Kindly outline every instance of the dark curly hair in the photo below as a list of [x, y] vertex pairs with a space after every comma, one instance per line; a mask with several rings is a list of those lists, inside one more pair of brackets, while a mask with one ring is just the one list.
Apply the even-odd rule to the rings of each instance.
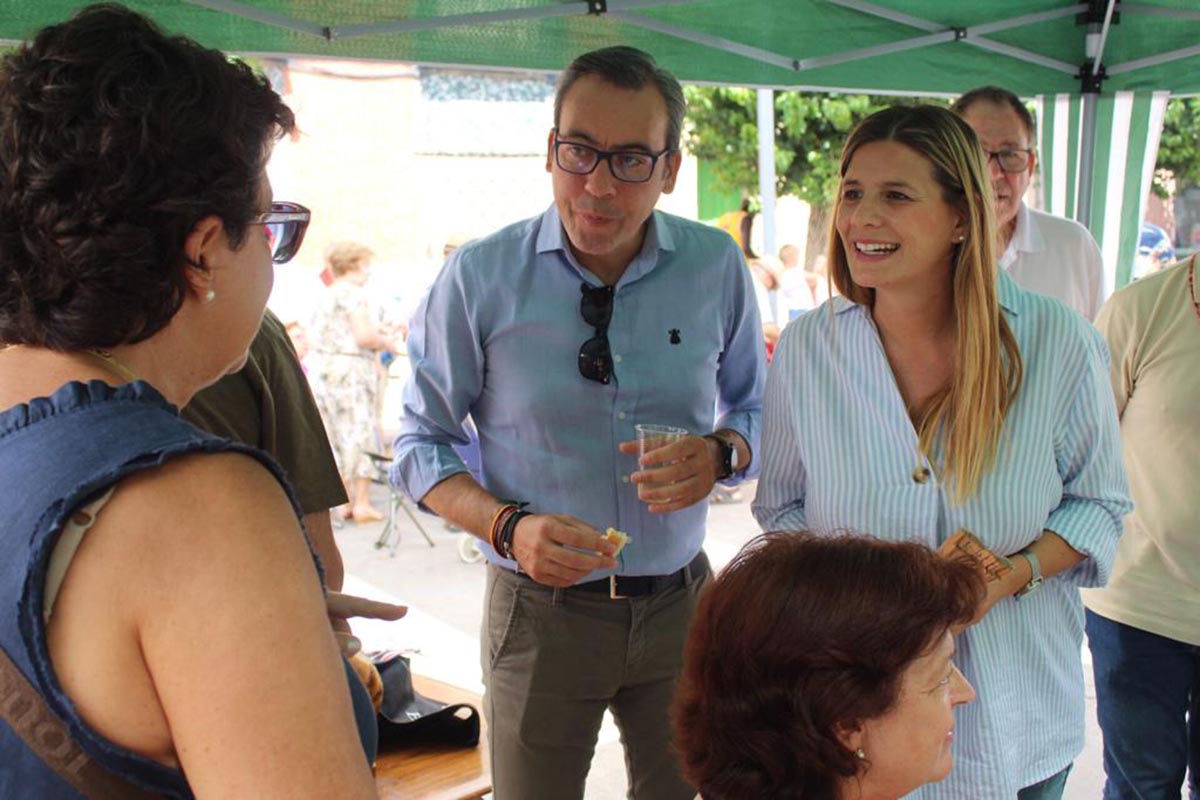
[[0, 341], [67, 350], [138, 342], [161, 330], [181, 306], [187, 288], [184, 241], [197, 222], [210, 214], [220, 217], [232, 246], [241, 246], [249, 220], [258, 210], [261, 174], [273, 140], [295, 128], [293, 114], [265, 80], [245, 65], [184, 37], [168, 36], [149, 20], [119, 5], [103, 4], [86, 7], [68, 21], [42, 29], [34, 39], [0, 61]]
[[672, 712], [676, 741], [686, 775], [706, 800], [739, 800], [750, 797], [783, 800], [836, 800], [839, 782], [856, 775], [861, 762], [839, 740], [838, 731], [885, 714], [897, 702], [903, 671], [953, 625], [969, 621], [985, 593], [982, 579], [971, 565], [945, 560], [921, 544], [886, 542], [857, 534], [820, 537], [805, 533], [768, 533], [751, 542], [726, 568], [702, 597], [686, 643], [684, 667]]

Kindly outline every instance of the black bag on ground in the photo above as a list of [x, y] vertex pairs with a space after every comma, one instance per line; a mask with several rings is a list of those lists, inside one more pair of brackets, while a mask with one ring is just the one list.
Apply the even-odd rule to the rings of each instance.
[[420, 745], [443, 745], [472, 748], [478, 744], [480, 735], [479, 711], [469, 704], [448, 704], [424, 697], [413, 689], [409, 659], [405, 656], [392, 653], [371, 654], [371, 659], [379, 672], [384, 687], [382, 704], [377, 716], [380, 748]]

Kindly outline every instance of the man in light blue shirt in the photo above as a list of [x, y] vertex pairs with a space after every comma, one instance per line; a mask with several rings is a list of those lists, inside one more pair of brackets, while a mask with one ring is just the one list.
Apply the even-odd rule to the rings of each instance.
[[[678, 146], [685, 103], [678, 82], [641, 51], [617, 46], [586, 54], [571, 64], [560, 80], [546, 156], [556, 204], [539, 217], [519, 223], [456, 250], [413, 318], [408, 345], [413, 366], [392, 475], [395, 485], [452, 522], [477, 535], [489, 560], [482, 657], [496, 800], [581, 797], [603, 713], [610, 708], [622, 732], [634, 795], [666, 800], [693, 798], [671, 755], [667, 709], [682, 658], [682, 640], [709, 566], [702, 552], [708, 494], [717, 480], [735, 481], [755, 471], [765, 356], [750, 274], [732, 240], [719, 230], [654, 211], [658, 196], [673, 189], [681, 158]], [[691, 434], [638, 461], [634, 426], [640, 422], [682, 427]], [[462, 422], [469, 413], [478, 428], [482, 481], [476, 483], [451, 447], [468, 441]], [[632, 538], [620, 553], [599, 532], [611, 526]]]

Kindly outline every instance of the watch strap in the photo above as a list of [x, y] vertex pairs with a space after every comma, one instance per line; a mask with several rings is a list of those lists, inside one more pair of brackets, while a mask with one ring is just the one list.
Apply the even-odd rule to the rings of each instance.
[[1039, 587], [1043, 581], [1043, 577], [1041, 568], [1040, 561], [1036, 555], [1032, 550], [1028, 548], [1019, 552], [1018, 555], [1024, 557], [1030, 565], [1031, 569], [1031, 580], [1013, 596], [1019, 599], [1029, 594]]
[[733, 445], [723, 437], [714, 433], [712, 434], [707, 434], [704, 438], [711, 440], [717, 444], [719, 456], [719, 465], [717, 479], [725, 479], [731, 477], [735, 472], [734, 457], [735, 450]]

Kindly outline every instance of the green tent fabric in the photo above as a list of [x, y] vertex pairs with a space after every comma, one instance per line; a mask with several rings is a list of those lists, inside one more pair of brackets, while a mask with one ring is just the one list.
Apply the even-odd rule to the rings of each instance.
[[[1200, 14], [1192, 0], [1145, 0], [1136, 4], [1114, 1], [1109, 27], [1102, 28], [1109, 0], [1081, 3], [1046, 0], [592, 0], [129, 0], [128, 5], [209, 45], [241, 53], [338, 56], [458, 65], [508, 66], [555, 72], [581, 51], [623, 42], [648, 50], [682, 79], [745, 85], [880, 92], [958, 93], [980, 84], [1000, 82], [1022, 96], [1079, 91], [1076, 73], [1087, 58], [1086, 29], [1076, 18], [1089, 12], [1105, 37], [1106, 91], [1152, 89], [1200, 93]], [[83, 4], [75, 0], [0, 0], [0, 37], [18, 41], [40, 26], [62, 19]], [[1179, 58], [1166, 64], [1155, 59], [1170, 52]]]
[[[1082, 3], [1059, 0], [781, 0], [128, 0], [129, 6], [208, 45], [243, 54], [367, 58], [432, 64], [491, 66], [556, 72], [580, 52], [607, 45], [628, 44], [647, 50], [683, 80], [787, 89], [909, 94], [957, 94], [982, 84], [1000, 84], [1024, 97], [1079, 95], [1084, 84], [1098, 101], [1061, 124], [1079, 126], [1084, 144], [1062, 151], [1076, 166], [1067, 165], [1065, 179], [1087, 188], [1092, 155], [1090, 122], [1120, 118], [1119, 91], [1144, 99], [1156, 91], [1184, 94], [1200, 93], [1200, 17], [1195, 0], [1091, 0]], [[63, 19], [83, 4], [74, 0], [0, 0], [0, 40], [20, 41], [41, 26]], [[1107, 212], [1091, 219], [1091, 207], [1110, 208], [1111, 170], [1100, 168], [1085, 195], [1066, 202], [1106, 242], [1112, 235]], [[1138, 221], [1132, 200], [1121, 204], [1116, 249], [1135, 239]], [[1127, 164], [1142, 164], [1146, 155], [1132, 140], [1123, 147]], [[1143, 179], [1130, 174], [1124, 191], [1135, 192]], [[1114, 282], [1127, 272], [1117, 259], [1111, 268]], [[1112, 131], [1104, 128], [1096, 142], [1109, 141]], [[1136, 137], [1146, 147], [1156, 135]], [[1134, 99], [1135, 108], [1151, 101]]]
[[1080, 95], [1063, 94], [1037, 97], [1042, 208], [1056, 215], [1077, 218], [1082, 192], [1087, 192], [1090, 206], [1089, 226], [1104, 255], [1106, 287], [1108, 292], [1129, 282], [1146, 200], [1150, 190], [1168, 92], [1118, 92], [1102, 96], [1097, 100], [1095, 157], [1090, 182], [1081, 179], [1080, 156], [1083, 132], [1083, 101]]

